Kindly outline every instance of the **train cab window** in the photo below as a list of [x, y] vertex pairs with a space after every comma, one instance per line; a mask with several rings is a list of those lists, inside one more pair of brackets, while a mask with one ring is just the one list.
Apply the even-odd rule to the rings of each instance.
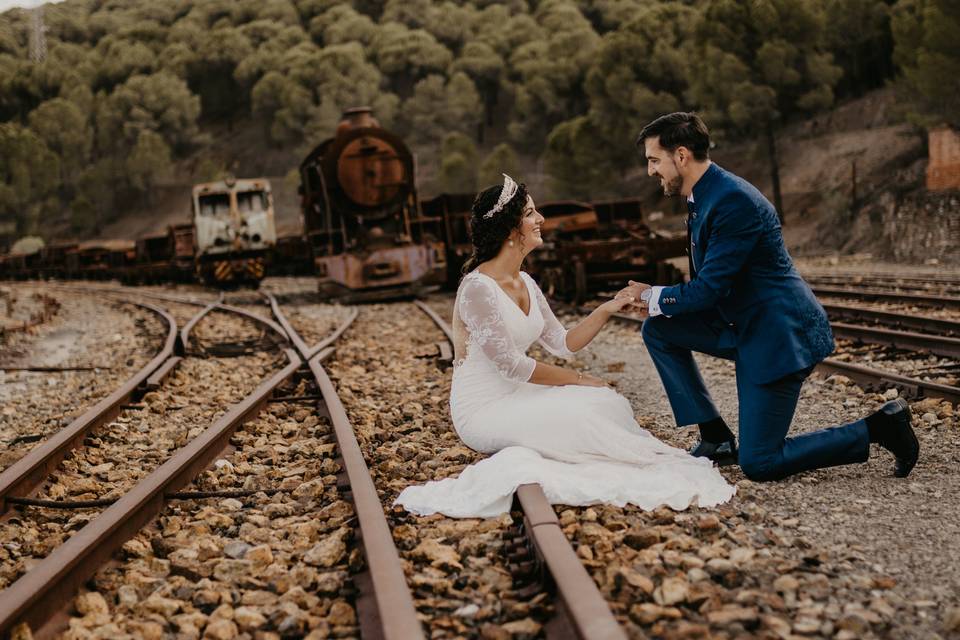
[[237, 202], [239, 213], [246, 213], [264, 211], [267, 209], [267, 200], [266, 193], [262, 191], [237, 192]]
[[230, 210], [230, 201], [229, 194], [209, 194], [199, 196], [199, 207], [201, 216], [208, 216], [212, 217], [228, 215]]

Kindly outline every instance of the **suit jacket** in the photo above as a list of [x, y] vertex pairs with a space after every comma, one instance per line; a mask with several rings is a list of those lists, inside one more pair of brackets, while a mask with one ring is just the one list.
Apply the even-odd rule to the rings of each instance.
[[833, 337], [825, 311], [795, 268], [784, 244], [780, 224], [774, 207], [753, 185], [712, 163], [708, 170], [694, 186], [692, 209], [688, 221], [690, 236], [691, 278], [688, 283], [667, 287], [661, 293], [659, 303], [662, 312], [668, 316], [716, 310], [735, 337], [738, 364], [743, 364], [741, 373], [754, 382], [764, 384], [813, 366], [834, 351]]

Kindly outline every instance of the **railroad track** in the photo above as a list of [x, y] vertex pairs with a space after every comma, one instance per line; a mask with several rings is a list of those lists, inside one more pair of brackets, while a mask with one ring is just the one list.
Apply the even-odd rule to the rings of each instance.
[[[942, 332], [948, 335], [940, 335], [831, 321], [831, 328], [835, 337], [861, 343], [877, 345], [903, 351], [924, 352], [952, 358], [960, 358], [960, 339], [953, 337], [960, 328], [960, 324], [940, 319], [864, 309], [839, 305], [823, 304], [831, 319], [838, 316], [856, 321], [885, 323], [889, 326], [908, 326]], [[956, 403], [960, 401], [960, 387], [953, 386], [834, 358], [827, 358], [816, 367], [826, 374], [841, 374], [867, 387], [897, 388], [908, 398], [936, 397]], [[625, 314], [614, 314], [614, 320], [636, 325], [642, 324], [642, 319]]]
[[[0, 634], [9, 634], [16, 625], [25, 623], [35, 629], [50, 621], [51, 611], [64, 610], [78, 589], [124, 543], [162, 510], [173, 499], [197, 500], [206, 497], [224, 497], [218, 492], [177, 493], [229, 447], [231, 436], [277, 397], [286, 402], [302, 402], [304, 398], [279, 389], [292, 384], [307, 371], [312, 372], [319, 392], [305, 395], [307, 400], [322, 399], [320, 411], [335, 421], [344, 414], [319, 362], [330, 353], [329, 344], [342, 332], [345, 326], [326, 343], [301, 355], [312, 355], [309, 361], [288, 347], [281, 351], [287, 363], [203, 430], [199, 431], [169, 458], [122, 495], [105, 502], [107, 507], [0, 594]], [[130, 406], [131, 394], [146, 392], [149, 382], [159, 385], [177, 363], [174, 348], [177, 334], [187, 350], [191, 348], [190, 335], [202, 315], [229, 310], [215, 302], [191, 301], [204, 309], [177, 333], [177, 325], [167, 313], [168, 347], [123, 387], [31, 453], [0, 476], [2, 510], [32, 508], [30, 494], [70, 450], [81, 446], [95, 428], [102, 426], [121, 411], [140, 408]], [[275, 334], [276, 342], [285, 342], [290, 334], [281, 324], [242, 310], [230, 310], [263, 327], [264, 332]], [[388, 574], [368, 550], [372, 542], [366, 542], [369, 582], [375, 584]], [[403, 609], [398, 598], [372, 596], [378, 610], [392, 613]], [[391, 618], [391, 629], [402, 629], [401, 636], [392, 631], [370, 632], [370, 637], [419, 637], [405, 634], [408, 627]], [[367, 541], [375, 536], [365, 530], [360, 540]], [[370, 599], [371, 595], [362, 593], [357, 603]], [[350, 481], [352, 487], [358, 474], [355, 468]], [[50, 625], [63, 625], [62, 615]], [[384, 514], [377, 504], [381, 520]], [[366, 510], [357, 508], [358, 516]]]
[[960, 277], [942, 276], [931, 275], [927, 276], [888, 274], [842, 273], [832, 273], [830, 274], [806, 274], [804, 278], [808, 283], [826, 286], [844, 286], [851, 285], [880, 287], [878, 288], [918, 289], [923, 290], [938, 289], [944, 292], [960, 292]]
[[960, 296], [943, 295], [928, 293], [918, 293], [897, 291], [888, 289], [841, 287], [832, 287], [813, 284], [811, 288], [817, 296], [854, 299], [859, 300], [889, 302], [926, 306], [941, 309], [960, 309]]
[[[527, 484], [517, 488], [517, 500], [523, 512], [522, 533], [526, 536], [549, 583], [555, 588], [558, 599], [554, 617], [545, 627], [549, 638], [571, 637], [581, 639], [623, 639], [627, 636], [614, 617], [607, 603], [581, 562], [560, 526], [560, 520], [538, 484]], [[450, 346], [449, 355], [441, 350], [442, 359], [452, 359], [453, 334], [450, 325], [425, 303], [416, 300], [415, 305], [427, 315], [444, 334]]]

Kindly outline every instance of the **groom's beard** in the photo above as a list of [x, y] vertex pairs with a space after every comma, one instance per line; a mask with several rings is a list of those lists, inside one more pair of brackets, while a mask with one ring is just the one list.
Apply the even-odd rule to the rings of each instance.
[[683, 181], [682, 177], [678, 175], [672, 179], [665, 182], [663, 187], [665, 196], [674, 196], [679, 194], [682, 186]]
[[670, 158], [674, 168], [675, 176], [669, 180], [665, 180], [663, 184], [664, 196], [674, 196], [679, 194], [683, 183], [683, 179], [679, 172], [676, 161]]

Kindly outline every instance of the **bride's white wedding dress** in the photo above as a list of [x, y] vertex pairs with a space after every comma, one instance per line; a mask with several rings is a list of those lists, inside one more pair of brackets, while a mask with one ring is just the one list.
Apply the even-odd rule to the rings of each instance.
[[578, 506], [607, 502], [621, 507], [628, 502], [649, 510], [664, 504], [679, 511], [693, 504], [708, 507], [727, 501], [735, 492], [708, 460], [695, 457], [661, 442], [637, 425], [628, 401], [610, 388], [578, 385], [550, 386], [527, 383], [537, 364], [525, 352], [537, 339], [549, 352], [564, 358], [572, 355], [566, 346], [566, 330], [557, 320], [534, 279], [522, 272], [531, 306], [526, 314], [492, 278], [475, 270], [463, 278], [455, 302], [453, 324], [456, 358], [450, 400], [453, 425], [465, 445], [492, 456], [464, 469], [459, 476], [404, 489], [395, 502], [414, 514], [425, 515], [439, 512], [452, 517], [491, 517], [509, 511], [516, 487], [526, 483], [540, 483], [550, 503]]

